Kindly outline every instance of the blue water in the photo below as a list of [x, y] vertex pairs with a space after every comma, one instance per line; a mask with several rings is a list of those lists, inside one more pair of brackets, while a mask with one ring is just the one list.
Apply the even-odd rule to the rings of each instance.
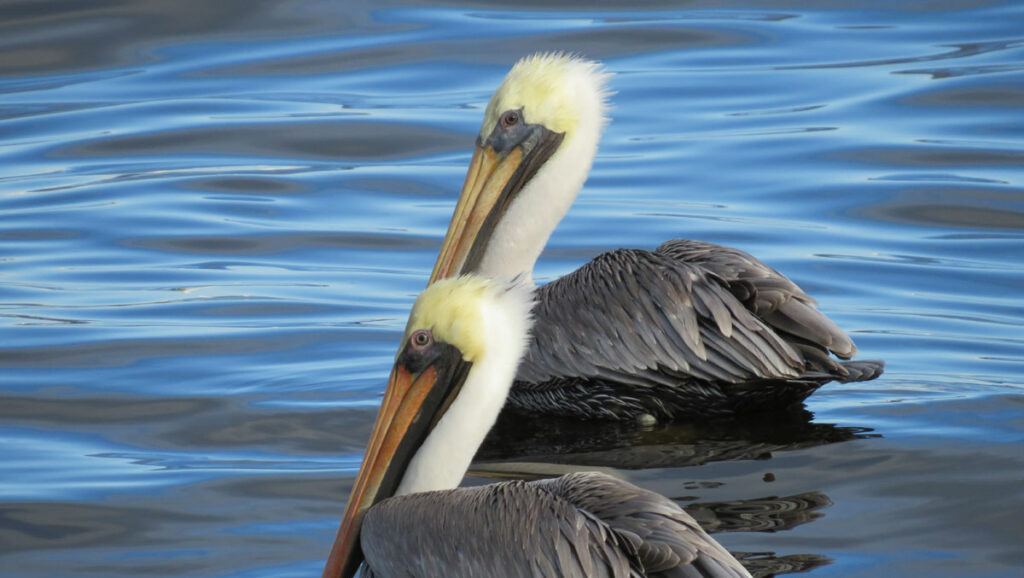
[[[889, 369], [879, 381], [824, 387], [807, 402], [811, 424], [728, 425], [710, 433], [676, 426], [623, 434], [628, 447], [611, 454], [585, 449], [560, 461], [619, 467], [626, 478], [680, 500], [730, 549], [779, 572], [809, 567], [813, 576], [1018, 576], [1024, 561], [1024, 164], [1024, 6], [1014, 1], [864, 2], [656, 2], [626, 9], [563, 1], [470, 4], [269, 2], [25, 2], [0, 9], [0, 576], [306, 576], [318, 573], [338, 522], [411, 301], [424, 284], [445, 231], [486, 101], [512, 62], [536, 50], [562, 49], [602, 60], [613, 73], [614, 109], [590, 180], [539, 262], [538, 279], [551, 280], [610, 247], [651, 247], [678, 235], [734, 246], [757, 255], [801, 284], [857, 342], [864, 358], [885, 358]], [[737, 517], [755, 504], [783, 511]], [[550, 439], [540, 423], [528, 433]]]

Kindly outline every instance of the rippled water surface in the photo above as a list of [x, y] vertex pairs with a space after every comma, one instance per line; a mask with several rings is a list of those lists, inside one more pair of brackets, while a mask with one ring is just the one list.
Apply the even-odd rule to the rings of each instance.
[[815, 576], [1019, 576], [1024, 556], [1024, 7], [1014, 1], [860, 2], [658, 2], [626, 9], [580, 2], [458, 3], [174, 2], [9, 2], [0, 7], [0, 574], [4, 576], [306, 576], [318, 574], [346, 499], [411, 301], [424, 285], [454, 204], [486, 100], [513, 61], [535, 50], [562, 49], [601, 59], [613, 73], [614, 109], [590, 180], [539, 262], [538, 278], [548, 281], [610, 247], [651, 247], [677, 235], [735, 246], [757, 255], [801, 284], [856, 340], [864, 358], [886, 358], [889, 371], [876, 382], [826, 386], [808, 401], [806, 417], [643, 429], [540, 422], [499, 427], [478, 468], [482, 473], [579, 466], [618, 468], [627, 478], [679, 500], [728, 547], [761, 574], [808, 570]]

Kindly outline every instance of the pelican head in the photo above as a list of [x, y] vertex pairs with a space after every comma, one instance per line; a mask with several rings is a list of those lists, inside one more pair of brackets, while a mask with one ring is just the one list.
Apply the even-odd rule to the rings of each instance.
[[608, 92], [604, 86], [610, 74], [603, 73], [598, 63], [561, 53], [547, 53], [525, 57], [515, 64], [489, 102], [458, 203], [430, 282], [462, 273], [475, 273], [491, 277], [511, 278], [523, 274], [529, 275], [550, 234], [571, 205], [588, 174], [604, 124]]
[[324, 577], [353, 576], [363, 557], [357, 541], [363, 517], [370, 507], [389, 496], [457, 487], [480, 444], [498, 416], [513, 381], [519, 361], [524, 354], [531, 322], [532, 289], [527, 285], [467, 276], [437, 282], [424, 291], [415, 302], [369, 443], [324, 573]]

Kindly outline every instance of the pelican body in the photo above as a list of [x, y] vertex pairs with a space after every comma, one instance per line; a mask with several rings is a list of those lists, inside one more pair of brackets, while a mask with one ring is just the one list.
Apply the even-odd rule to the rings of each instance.
[[364, 577], [586, 577], [705, 576], [742, 577], [750, 574], [672, 500], [601, 473], [580, 473], [534, 482], [515, 481], [455, 490], [506, 399], [527, 343], [533, 296], [532, 286], [474, 277], [462, 277], [436, 282], [421, 295], [414, 306], [371, 438], [323, 576], [333, 578], [354, 576], [362, 561]]
[[[654, 250], [622, 249], [606, 253], [572, 273], [538, 289], [532, 340], [509, 397], [509, 406], [528, 412], [611, 419], [702, 417], [779, 409], [798, 404], [825, 382], [869, 380], [883, 373], [881, 361], [846, 361], [858, 352], [850, 337], [816, 309], [814, 300], [783, 275], [743, 251], [697, 241], [675, 238]], [[490, 100], [462, 190], [430, 282], [464, 272], [501, 279], [532, 278], [532, 270], [552, 231], [568, 210], [587, 178], [605, 122], [608, 76], [597, 63], [561, 54], [540, 54], [522, 59], [514, 66]]]

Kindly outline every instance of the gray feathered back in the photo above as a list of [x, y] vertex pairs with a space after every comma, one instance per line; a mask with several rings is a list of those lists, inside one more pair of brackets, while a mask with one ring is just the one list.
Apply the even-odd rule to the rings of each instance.
[[[773, 388], [783, 405], [800, 401], [824, 382], [872, 379], [882, 373], [883, 362], [838, 362], [829, 353], [846, 360], [858, 351], [849, 337], [815, 307], [814, 300], [783, 275], [743, 251], [702, 242], [678, 239], [666, 242], [654, 251], [621, 249], [603, 254], [579, 269], [538, 289], [533, 339], [518, 372], [510, 403], [521, 408], [583, 416], [606, 409], [593, 401], [599, 397], [629, 405], [628, 397], [645, 396], [667, 400], [664, 413], [671, 415], [687, 405], [689, 400], [705, 411], [725, 413], [771, 401]], [[637, 402], [637, 408], [622, 410], [627, 415], [646, 404]]]
[[494, 577], [637, 578], [645, 576], [684, 577], [749, 577], [741, 565], [699, 527], [694, 520], [671, 500], [618, 479], [593, 471], [533, 482], [514, 481], [486, 486], [408, 495], [384, 500], [368, 512], [362, 530], [362, 547], [374, 577]]
[[438, 577], [564, 577], [627, 578], [641, 575], [624, 553], [632, 548], [597, 519], [534, 485], [519, 480], [482, 487], [407, 495], [385, 500], [369, 511], [362, 528], [362, 545], [367, 560], [375, 575], [383, 577], [399, 576]]

